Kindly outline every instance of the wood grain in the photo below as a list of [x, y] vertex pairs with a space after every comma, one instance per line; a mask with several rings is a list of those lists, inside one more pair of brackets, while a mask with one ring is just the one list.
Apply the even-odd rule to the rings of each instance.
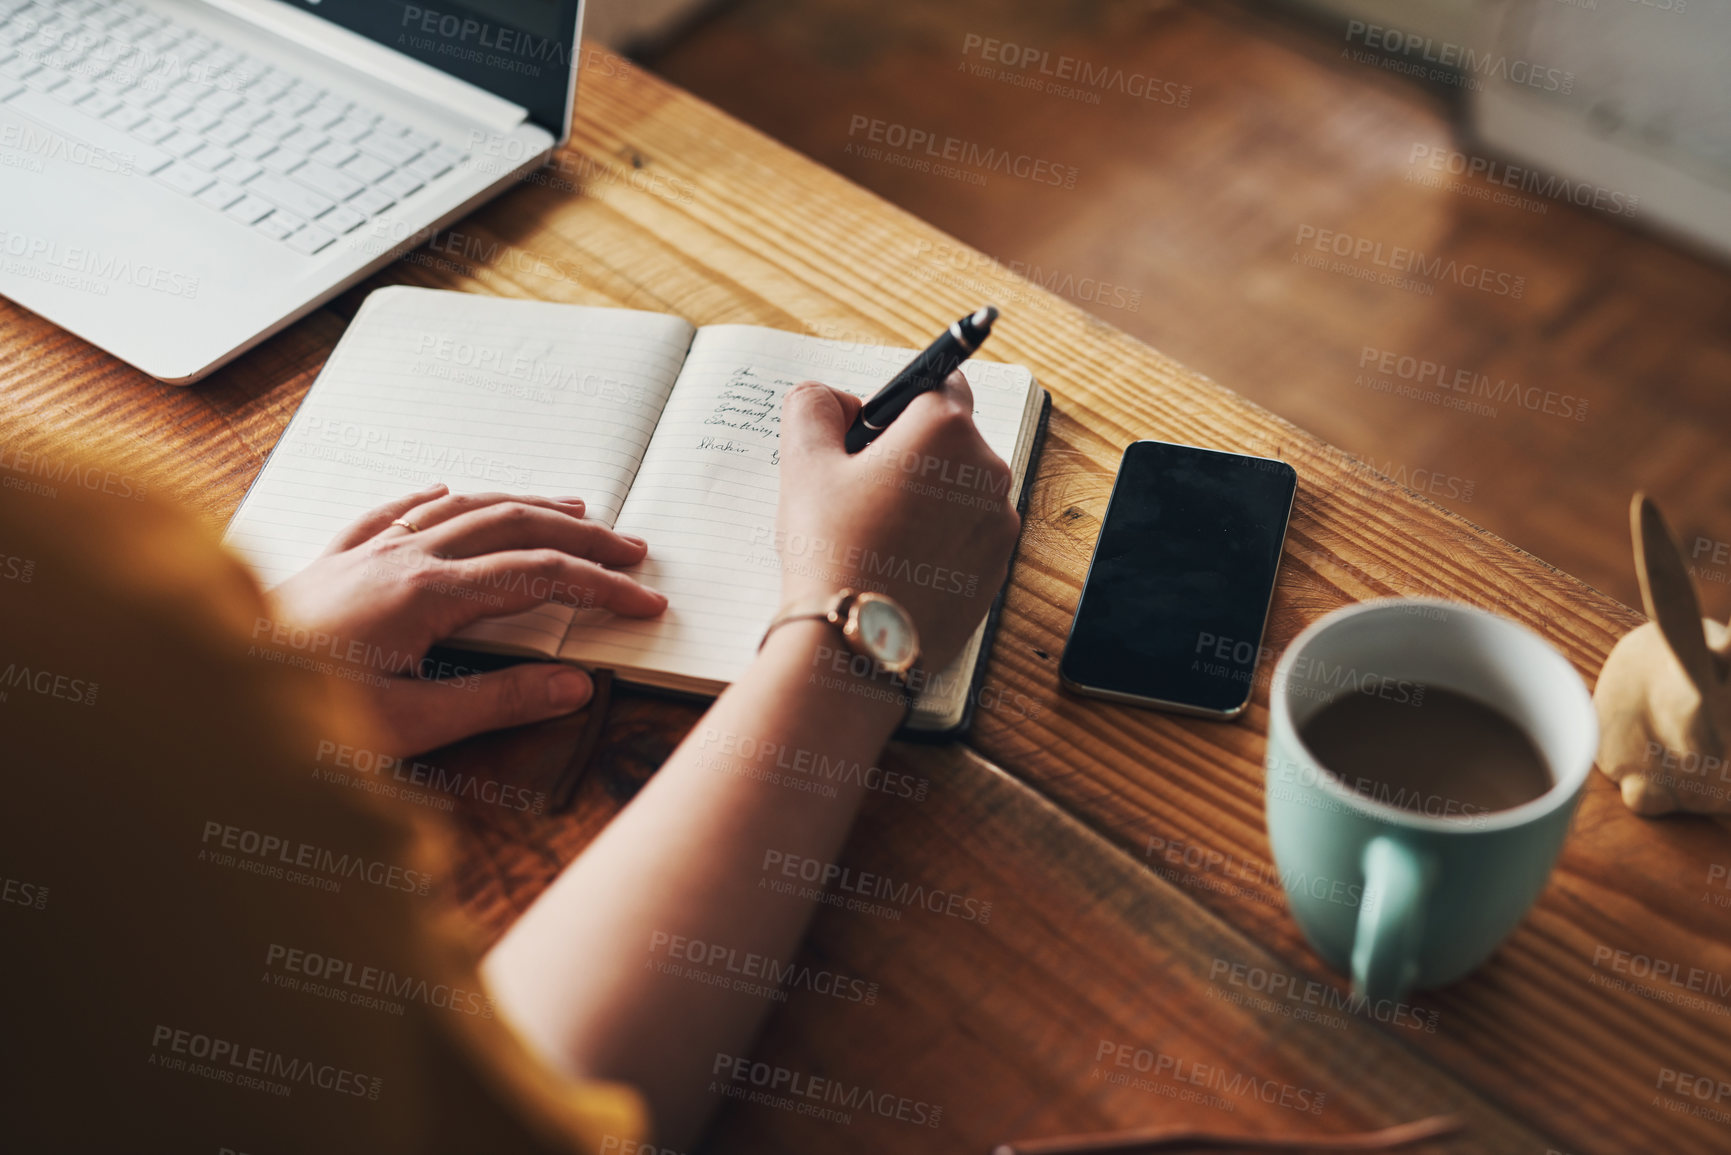
[[[1054, 396], [1055, 414], [974, 742], [976, 751], [899, 749], [892, 757], [937, 785], [923, 807], [869, 811], [849, 847], [850, 864], [935, 878], [993, 895], [992, 924], [820, 916], [806, 955], [879, 984], [883, 999], [867, 1012], [797, 995], [772, 1020], [759, 1057], [945, 1106], [943, 1126], [928, 1130], [864, 1119], [827, 1130], [784, 1110], [729, 1108], [712, 1140], [720, 1150], [980, 1150], [1008, 1138], [1181, 1119], [1294, 1125], [1299, 1114], [1233, 1095], [1234, 1111], [1171, 1099], [1167, 1080], [1148, 1091], [1091, 1079], [1101, 1039], [1326, 1094], [1318, 1129], [1375, 1127], [1449, 1107], [1472, 1117], [1474, 1151], [1722, 1150], [1726, 1125], [1656, 1105], [1661, 1070], [1731, 1076], [1731, 1039], [1722, 996], [1698, 1008], [1593, 986], [1595, 950], [1607, 946], [1731, 976], [1727, 910], [1701, 901], [1711, 863], [1731, 860], [1720, 825], [1634, 819], [1596, 778], [1557, 876], [1534, 914], [1480, 974], [1416, 1002], [1435, 1016], [1436, 1032], [1347, 1016], [1342, 1027], [1258, 1011], [1217, 996], [1245, 991], [1210, 975], [1218, 960], [1342, 991], [1285, 919], [1262, 830], [1261, 769], [1267, 686], [1241, 724], [1217, 725], [1081, 701], [1058, 693], [1054, 669], [1118, 455], [1126, 441], [1145, 435], [1284, 456], [1302, 480], [1268, 641], [1275, 652], [1319, 613], [1374, 594], [1436, 592], [1497, 609], [1550, 637], [1588, 679], [1635, 614], [1086, 314], [987, 265], [961, 290], [935, 279], [929, 255], [944, 235], [614, 56], [595, 54], [583, 74], [578, 125], [559, 167], [512, 191], [423, 249], [191, 390], [161, 387], [12, 305], [0, 305], [0, 420], [102, 436], [91, 443], [121, 466], [168, 476], [182, 499], [217, 525], [231, 512], [366, 289], [393, 282], [677, 312], [699, 323], [742, 321], [840, 337], [917, 344], [986, 292], [1017, 303], [994, 339], [993, 356], [1028, 364]], [[697, 716], [695, 707], [621, 693], [601, 755], [569, 817], [464, 808], [461, 887], [479, 923], [496, 936], [633, 793]], [[538, 732], [448, 755], [522, 761], [528, 777], [552, 773], [563, 735]], [[1220, 855], [1199, 868], [1163, 857], [1173, 845]]]
[[942, 1127], [926, 1128], [856, 1114], [849, 1126], [790, 1118], [766, 1147], [759, 1133], [762, 1117], [786, 1113], [772, 1106], [728, 1104], [714, 1138], [718, 1151], [986, 1151], [1009, 1139], [1167, 1123], [1213, 1129], [1312, 1134], [1368, 1129], [1454, 1110], [1468, 1119], [1469, 1140], [1427, 1150], [1542, 1151], [1549, 1141], [1493, 1101], [1435, 1076], [1413, 1044], [1422, 1026], [1379, 1030], [1368, 1015], [1333, 1014], [1317, 1003], [1288, 1001], [1286, 1011], [1316, 1011], [1317, 1022], [1232, 1003], [1243, 990], [1216, 976], [1235, 966], [1279, 972], [1281, 961], [1020, 783], [960, 748], [916, 753], [905, 763], [938, 784], [924, 804], [873, 799], [851, 841], [846, 861], [860, 869], [960, 888], [993, 904], [986, 923], [916, 910], [886, 928], [870, 917], [825, 908], [815, 921], [803, 957], [849, 974], [863, 961], [884, 994], [872, 1007], [799, 991], [772, 1025], [762, 1051], [778, 1064], [943, 1106]]

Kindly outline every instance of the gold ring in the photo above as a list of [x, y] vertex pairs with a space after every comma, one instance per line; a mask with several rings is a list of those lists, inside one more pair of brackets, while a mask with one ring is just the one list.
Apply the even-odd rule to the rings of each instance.
[[412, 522], [405, 519], [400, 518], [393, 520], [390, 524], [394, 526], [399, 526], [411, 533], [415, 533], [420, 532], [421, 527]]

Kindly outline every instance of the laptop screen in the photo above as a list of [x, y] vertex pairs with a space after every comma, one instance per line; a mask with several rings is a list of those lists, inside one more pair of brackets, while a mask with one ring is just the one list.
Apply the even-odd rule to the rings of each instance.
[[294, 5], [529, 109], [531, 119], [561, 138], [566, 136], [568, 105], [576, 62], [579, 0], [289, 0]]

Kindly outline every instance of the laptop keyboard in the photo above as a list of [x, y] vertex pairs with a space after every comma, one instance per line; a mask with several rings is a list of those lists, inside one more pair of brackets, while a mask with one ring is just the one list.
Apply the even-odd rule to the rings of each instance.
[[454, 170], [464, 153], [328, 89], [126, 0], [0, 0], [0, 103], [92, 148], [90, 164], [147, 177], [309, 257]]

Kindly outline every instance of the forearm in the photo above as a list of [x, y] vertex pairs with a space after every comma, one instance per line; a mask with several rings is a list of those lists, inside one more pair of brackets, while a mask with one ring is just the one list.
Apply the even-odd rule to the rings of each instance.
[[575, 1074], [630, 1082], [648, 1096], [659, 1141], [679, 1147], [693, 1139], [715, 1098], [707, 1092], [717, 1055], [743, 1053], [771, 1001], [657, 971], [675, 938], [727, 951], [735, 962], [753, 954], [785, 963], [795, 951], [815, 904], [759, 885], [782, 877], [772, 866], [796, 858], [835, 861], [864, 794], [860, 775], [837, 775], [832, 796], [765, 780], [765, 771], [797, 783], [803, 766], [872, 765], [902, 714], [886, 683], [836, 675], [813, 659], [821, 648], [837, 645], [835, 631], [820, 622], [795, 622], [776, 630], [746, 675], [723, 694], [645, 788], [526, 913], [485, 960], [485, 976], [508, 1016], [550, 1058]]

